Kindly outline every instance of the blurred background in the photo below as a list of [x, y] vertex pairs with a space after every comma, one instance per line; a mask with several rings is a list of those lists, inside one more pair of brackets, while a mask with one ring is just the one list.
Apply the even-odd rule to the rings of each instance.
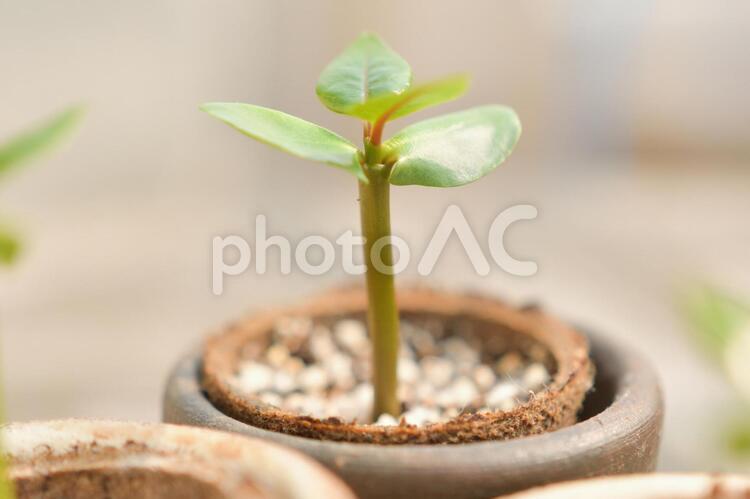
[[394, 230], [419, 250], [449, 204], [459, 204], [486, 249], [486, 231], [498, 212], [518, 202], [538, 206], [539, 219], [514, 225], [505, 238], [511, 254], [540, 264], [537, 276], [516, 279], [495, 268], [488, 277], [477, 277], [457, 241], [452, 241], [428, 282], [437, 286], [481, 289], [520, 303], [534, 299], [556, 313], [631, 345], [652, 359], [660, 373], [668, 402], [661, 470], [750, 469], [750, 463], [727, 454], [720, 439], [725, 417], [740, 405], [735, 391], [688, 337], [686, 324], [674, 302], [681, 289], [695, 280], [709, 280], [739, 296], [750, 297], [750, 98], [750, 2], [681, 0], [585, 1], [434, 1], [277, 0], [229, 1], [0, 0], [0, 140], [73, 103], [85, 102], [88, 112], [76, 135], [60, 150], [0, 185], [0, 213], [23, 230], [26, 250], [17, 267], [0, 271], [0, 330], [9, 418], [19, 420], [79, 416], [159, 420], [161, 389], [170, 366], [206, 333], [255, 308], [293, 301], [347, 279], [340, 270], [318, 277], [251, 273], [228, 279], [225, 295], [213, 296], [210, 286], [211, 238], [234, 232], [252, 241], [255, 215], [266, 214], [270, 232], [298, 241], [311, 233], [334, 236], [359, 225], [355, 181], [343, 172], [295, 159], [250, 141], [196, 110], [204, 101], [243, 101], [279, 108], [358, 139], [361, 125], [326, 111], [313, 93], [320, 69], [362, 30], [376, 30], [411, 63], [417, 81], [466, 70], [474, 76], [472, 91], [460, 101], [392, 123], [386, 134], [416, 119], [481, 103], [505, 103], [518, 110], [525, 132], [511, 160], [482, 182], [456, 189], [398, 188], [393, 193]]

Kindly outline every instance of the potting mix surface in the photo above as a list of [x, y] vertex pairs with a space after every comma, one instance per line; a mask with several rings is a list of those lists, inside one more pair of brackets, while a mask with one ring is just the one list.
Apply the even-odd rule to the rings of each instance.
[[383, 426], [410, 425], [422, 426], [446, 421], [465, 413], [508, 411], [527, 401], [545, 388], [552, 375], [543, 360], [547, 357], [543, 347], [490, 354], [483, 350], [479, 339], [471, 335], [470, 324], [453, 324], [447, 327], [443, 321], [402, 322], [399, 367], [399, 398], [404, 408], [400, 420], [386, 414], [372, 422], [371, 348], [365, 324], [361, 320], [353, 318], [338, 319], [327, 324], [318, 324], [308, 318], [290, 317], [277, 320], [268, 346], [256, 352], [245, 352], [245, 359], [238, 366], [231, 383], [242, 394], [287, 411], [322, 419], [335, 418], [348, 422]]

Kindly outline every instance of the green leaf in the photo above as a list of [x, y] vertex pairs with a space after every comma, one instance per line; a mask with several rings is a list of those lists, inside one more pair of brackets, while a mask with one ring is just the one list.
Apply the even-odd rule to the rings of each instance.
[[302, 158], [325, 163], [345, 169], [360, 177], [364, 177], [358, 159], [357, 148], [350, 142], [331, 131], [309, 122], [276, 110], [243, 103], [208, 103], [201, 106], [202, 110], [214, 117], [230, 125], [239, 131], [257, 140]]
[[497, 105], [479, 107], [426, 120], [407, 127], [383, 144], [385, 163], [393, 165], [389, 181], [396, 185], [418, 185], [438, 187], [460, 186], [474, 181], [489, 173], [507, 158], [513, 149], [521, 133], [521, 125], [518, 117], [512, 109]]
[[20, 245], [15, 237], [6, 232], [0, 230], [0, 265], [9, 265], [14, 263], [19, 253]]
[[455, 75], [440, 80], [412, 87], [399, 95], [387, 95], [370, 100], [351, 109], [350, 114], [368, 121], [374, 122], [383, 116], [389, 121], [415, 112], [428, 107], [440, 104], [456, 99], [465, 93], [469, 85], [469, 77], [465, 75]]
[[18, 166], [37, 155], [49, 149], [63, 138], [70, 131], [83, 115], [83, 107], [77, 106], [68, 109], [56, 115], [39, 126], [12, 139], [0, 147], [0, 174], [5, 173], [13, 167]]
[[730, 343], [734, 335], [750, 324], [750, 307], [721, 292], [706, 286], [702, 286], [692, 290], [684, 297], [683, 302], [684, 313], [691, 325], [699, 341], [714, 355], [721, 355]]
[[353, 109], [369, 100], [403, 93], [411, 85], [411, 70], [407, 62], [391, 49], [376, 35], [369, 33], [364, 33], [340, 55], [329, 64], [320, 75], [316, 89], [316, 93], [325, 106], [337, 113], [350, 114]]

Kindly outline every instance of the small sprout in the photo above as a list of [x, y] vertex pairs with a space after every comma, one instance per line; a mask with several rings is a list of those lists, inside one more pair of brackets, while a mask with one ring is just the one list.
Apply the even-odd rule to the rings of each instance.
[[[67, 109], [49, 119], [35, 128], [19, 135], [0, 145], [0, 178], [12, 170], [23, 165], [37, 156], [49, 150], [69, 133], [82, 117], [84, 108], [76, 106]], [[12, 264], [19, 255], [20, 245], [16, 237], [8, 230], [0, 226], [0, 266]]]
[[83, 114], [83, 107], [76, 106], [67, 109], [34, 128], [13, 138], [4, 144], [0, 144], [0, 175], [3, 175], [15, 167], [22, 165], [31, 159], [50, 149], [68, 134], [80, 120]]
[[[373, 264], [371, 251], [375, 242], [391, 236], [389, 195], [390, 185], [418, 185], [434, 187], [450, 187], [468, 184], [491, 172], [510, 155], [521, 134], [520, 120], [512, 109], [497, 105], [483, 106], [430, 119], [408, 126], [389, 139], [384, 138], [384, 128], [388, 122], [426, 108], [453, 100], [464, 94], [470, 84], [467, 75], [456, 75], [414, 86], [409, 64], [374, 34], [364, 33], [324, 69], [318, 80], [316, 91], [321, 101], [329, 110], [363, 120], [364, 142], [360, 149], [342, 137], [319, 126], [281, 112], [253, 105], [236, 103], [205, 103], [201, 109], [251, 137], [297, 156], [341, 168], [355, 175], [359, 179], [360, 215], [365, 243], [363, 247], [369, 303], [368, 325], [373, 345], [374, 421], [385, 413], [397, 418], [400, 414], [400, 404], [397, 398], [397, 368], [399, 341], [399, 323], [395, 292], [394, 276]], [[386, 244], [380, 255], [380, 261], [386, 269], [393, 266], [392, 246]]]
[[376, 35], [369, 33], [364, 33], [323, 70], [318, 81], [316, 92], [322, 103], [331, 110], [338, 113], [361, 117], [356, 114], [356, 110], [374, 99], [397, 96], [403, 93], [411, 86], [412, 78], [410, 65], [390, 48]]

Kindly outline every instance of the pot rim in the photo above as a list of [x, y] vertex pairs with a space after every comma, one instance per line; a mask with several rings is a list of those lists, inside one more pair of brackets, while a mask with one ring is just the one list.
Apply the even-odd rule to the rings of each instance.
[[287, 317], [306, 317], [315, 320], [327, 320], [366, 313], [369, 299], [363, 287], [352, 286], [321, 293], [297, 306], [277, 308], [251, 315], [208, 337], [204, 346], [201, 379], [204, 391], [217, 409], [240, 421], [261, 428], [314, 439], [397, 445], [450, 443], [455, 444], [491, 440], [502, 440], [543, 433], [574, 424], [586, 392], [591, 388], [593, 373], [587, 340], [575, 329], [557, 320], [538, 308], [516, 308], [497, 298], [470, 292], [461, 293], [414, 286], [399, 289], [397, 295], [401, 316], [428, 316], [445, 322], [470, 321], [477, 325], [476, 334], [487, 346], [504, 336], [508, 342], [540, 344], [555, 364], [555, 370], [546, 388], [511, 410], [460, 415], [447, 421], [423, 426], [381, 426], [352, 423], [337, 419], [322, 419], [301, 415], [271, 406], [247, 397], [230, 381], [246, 345], [254, 343], [264, 344], [277, 321]]
[[533, 488], [509, 495], [500, 496], [495, 499], [550, 499], [600, 497], [621, 498], [644, 497], [668, 497], [664, 494], [678, 494], [673, 497], [683, 497], [687, 499], [697, 499], [718, 497], [717, 492], [745, 493], [750, 492], [750, 476], [733, 473], [666, 473], [634, 474], [618, 476], [609, 476], [562, 482]]
[[209, 429], [161, 423], [143, 423], [109, 420], [71, 418], [65, 419], [6, 423], [0, 426], [0, 434], [11, 480], [28, 479], [37, 476], [50, 476], [62, 473], [126, 469], [133, 470], [139, 469], [188, 476], [214, 486], [229, 497], [256, 496], [246, 489], [246, 483], [251, 483], [269, 492], [302, 499], [325, 496], [346, 499], [354, 497], [345, 485], [318, 463], [306, 456], [273, 443]]
[[472, 442], [453, 445], [415, 444], [389, 445], [318, 440], [271, 431], [249, 425], [224, 414], [211, 403], [202, 391], [200, 382], [201, 362], [201, 348], [195, 348], [181, 358], [169, 376], [164, 396], [163, 416], [165, 421], [185, 422], [190, 421], [214, 428], [262, 438], [301, 450], [315, 456], [327, 465], [338, 466], [352, 460], [364, 460], [379, 456], [387, 467], [404, 474], [429, 470], [433, 461], [449, 459], [454, 470], [474, 470], [477, 465], [495, 469], [539, 468], [543, 474], [545, 464], [553, 460], [575, 466], [575, 459], [614, 441], [629, 442], [634, 440], [634, 434], [657, 431], [656, 440], [660, 436], [663, 413], [662, 393], [654, 370], [644, 358], [631, 349], [614, 340], [588, 333], [595, 364], [605, 359], [607, 365], [596, 366], [603, 372], [609, 371], [614, 374], [614, 400], [601, 412], [575, 424], [552, 432], [513, 439]]

